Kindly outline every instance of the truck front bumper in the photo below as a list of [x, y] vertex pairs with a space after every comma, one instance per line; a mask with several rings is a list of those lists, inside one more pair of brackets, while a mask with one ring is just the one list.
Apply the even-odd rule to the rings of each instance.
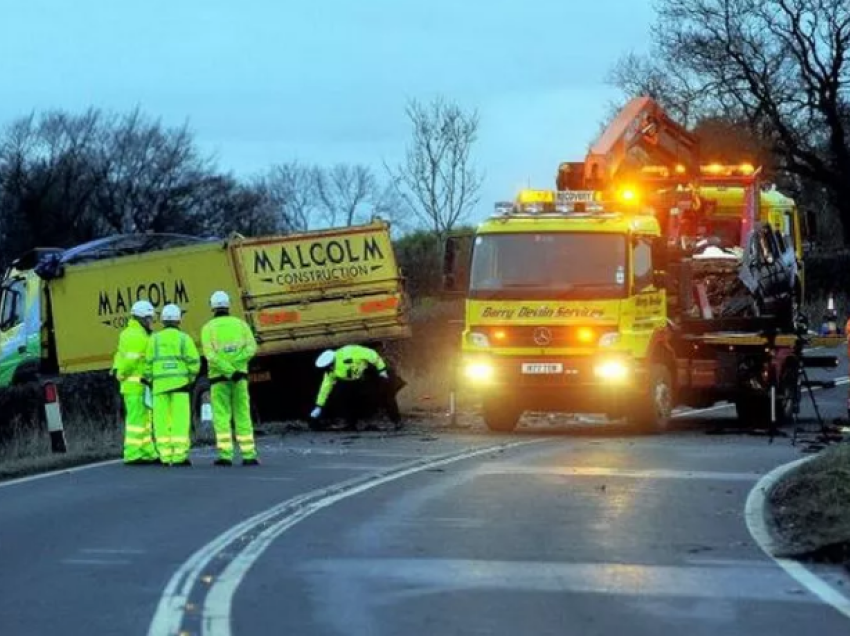
[[646, 367], [638, 361], [623, 355], [601, 355], [595, 356], [552, 356], [543, 358], [504, 356], [465, 356], [460, 371], [462, 387], [480, 392], [483, 396], [494, 395], [515, 400], [529, 409], [542, 410], [568, 410], [576, 412], [615, 412], [623, 409], [646, 384]]

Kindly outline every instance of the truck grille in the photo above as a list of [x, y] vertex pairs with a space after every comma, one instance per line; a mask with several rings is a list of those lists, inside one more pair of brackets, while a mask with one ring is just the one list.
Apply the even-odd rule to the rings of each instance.
[[487, 335], [492, 346], [521, 347], [554, 347], [558, 348], [579, 347], [595, 347], [600, 337], [607, 333], [613, 333], [617, 331], [616, 327], [582, 326], [575, 325], [567, 326], [541, 326], [510, 326], [500, 327], [496, 326], [478, 327], [473, 327], [471, 331]]

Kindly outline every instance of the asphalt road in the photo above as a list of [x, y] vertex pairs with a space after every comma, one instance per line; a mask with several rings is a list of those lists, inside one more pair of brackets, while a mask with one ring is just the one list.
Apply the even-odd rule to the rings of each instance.
[[[731, 409], [679, 415], [675, 430], [663, 437], [633, 437], [615, 426], [553, 418], [529, 418], [519, 433], [503, 437], [484, 433], [477, 424], [455, 429], [418, 423], [400, 434], [305, 433], [262, 439], [263, 467], [214, 468], [210, 450], [195, 450], [193, 469], [133, 468], [111, 465], [0, 488], [0, 633], [12, 635], [276, 634], [321, 635], [441, 634], [724, 635], [728, 636], [847, 635], [849, 620], [821, 602], [763, 554], [747, 531], [743, 514], [746, 497], [760, 476], [779, 464], [802, 456], [787, 439], [752, 436], [733, 430], [707, 435], [719, 423], [730, 423]], [[818, 394], [827, 417], [844, 415], [846, 387]]]

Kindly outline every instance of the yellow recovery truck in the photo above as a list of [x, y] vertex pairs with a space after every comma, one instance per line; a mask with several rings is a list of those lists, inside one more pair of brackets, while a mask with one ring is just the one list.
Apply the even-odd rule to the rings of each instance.
[[554, 191], [523, 191], [515, 201], [497, 205], [497, 215], [481, 224], [474, 236], [452, 236], [446, 244], [444, 269], [447, 291], [467, 298], [462, 343], [462, 378], [483, 392], [484, 420], [493, 431], [511, 431], [525, 409], [600, 413], [627, 418], [637, 429], [663, 430], [675, 405], [705, 407], [722, 400], [732, 401], [744, 424], [776, 426], [797, 416], [803, 389], [833, 384], [809, 380], [806, 367], [836, 368], [837, 357], [804, 355], [805, 345], [839, 346], [841, 336], [815, 337], [800, 312], [805, 279], [799, 215], [793, 200], [761, 183], [761, 170], [750, 164], [702, 163], [699, 138], [674, 121], [650, 97], [637, 97], [625, 106], [590, 149], [584, 162], [560, 164]]
[[[387, 222], [376, 221], [362, 226], [258, 238], [202, 239], [177, 235], [119, 235], [69, 249], [37, 249], [19, 258], [5, 273], [0, 288], [0, 388], [56, 375], [109, 370], [121, 329], [125, 328], [133, 302], [147, 298], [157, 309], [174, 302], [184, 311], [184, 328], [199, 343], [201, 328], [211, 316], [208, 303], [212, 292], [223, 289], [234, 300], [233, 313], [251, 324], [260, 348], [251, 370], [252, 393], [264, 412], [275, 406], [310, 406], [319, 386], [312, 363], [316, 350], [351, 343], [376, 343], [410, 336], [402, 279], [394, 255]], [[206, 386], [199, 381], [194, 406], [200, 406]]]
[[[648, 432], [664, 430], [675, 406], [706, 407], [723, 400], [734, 402], [740, 419], [749, 425], [785, 423], [795, 416], [805, 387], [832, 384], [805, 380], [804, 367], [836, 367], [836, 357], [803, 355], [804, 345], [838, 346], [841, 336], [818, 336], [786, 329], [783, 321], [768, 313], [739, 317], [716, 316], [704, 282], [700, 282], [701, 255], [673, 259], [669, 234], [663, 233], [656, 212], [638, 205], [636, 192], [624, 189], [618, 201], [604, 202], [602, 192], [525, 190], [514, 202], [497, 204], [497, 215], [480, 224], [473, 237], [452, 236], [447, 243], [445, 269], [448, 290], [466, 296], [465, 323], [462, 338], [461, 386], [481, 393], [484, 419], [491, 431], [512, 431], [524, 410], [606, 414], [613, 419], [626, 418], [634, 428]], [[799, 227], [792, 201], [774, 192], [761, 192], [761, 219], [786, 218], [788, 243], [799, 241]], [[738, 257], [711, 256], [714, 271], [707, 278], [728, 276], [722, 269], [731, 260], [735, 278], [738, 274]], [[731, 203], [743, 200], [742, 193], [708, 187], [701, 192]], [[715, 198], [712, 220], [721, 226], [733, 217], [724, 218]], [[749, 247], [761, 250], [764, 235], [755, 232]], [[795, 281], [782, 278], [777, 285], [793, 289]], [[769, 254], [777, 263], [784, 252]], [[778, 270], [770, 269], [768, 277], [772, 282]], [[787, 297], [773, 310], [791, 302]]]

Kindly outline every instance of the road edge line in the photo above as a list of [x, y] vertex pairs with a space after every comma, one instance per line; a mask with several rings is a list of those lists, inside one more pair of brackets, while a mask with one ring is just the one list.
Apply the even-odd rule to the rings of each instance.
[[745, 519], [748, 531], [759, 547], [770, 559], [801, 585], [825, 603], [833, 608], [845, 617], [850, 619], [850, 597], [845, 596], [829, 583], [813, 573], [801, 563], [795, 560], [777, 557], [773, 553], [776, 543], [766, 521], [766, 508], [767, 494], [773, 486], [789, 473], [817, 457], [814, 455], [796, 460], [777, 467], [762, 477], [750, 491], [745, 504]]
[[91, 469], [98, 468], [120, 463], [124, 460], [118, 459], [106, 460], [65, 468], [61, 468], [42, 473], [12, 479], [4, 481], [0, 481], [0, 488], [18, 485], [52, 477], [79, 472]]

